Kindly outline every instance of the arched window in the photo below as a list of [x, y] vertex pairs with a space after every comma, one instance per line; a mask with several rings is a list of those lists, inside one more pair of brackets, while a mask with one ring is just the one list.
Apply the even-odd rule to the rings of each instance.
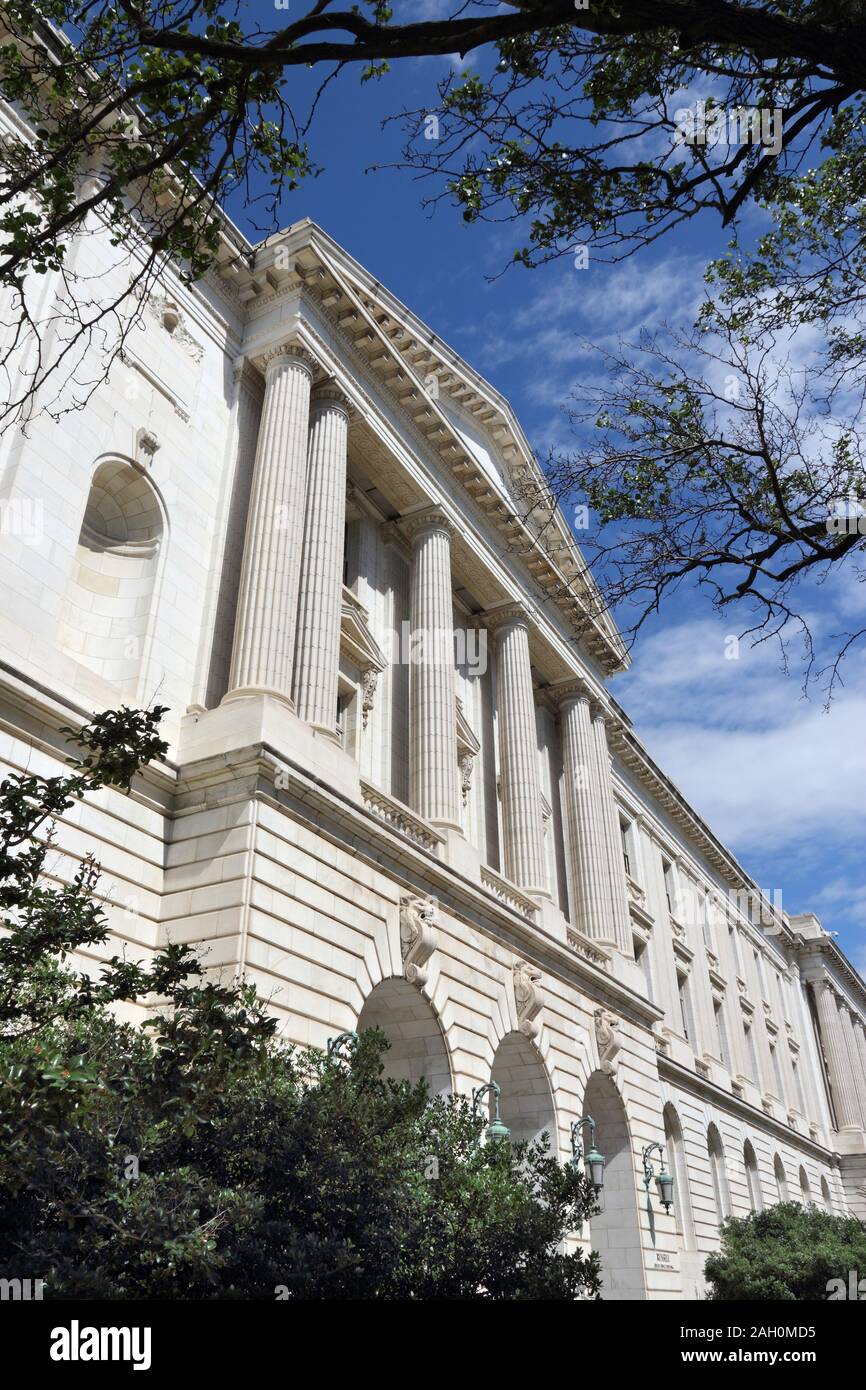
[[752, 1212], [760, 1212], [763, 1208], [763, 1198], [759, 1171], [755, 1152], [751, 1141], [747, 1140], [744, 1145], [744, 1162], [746, 1173], [750, 1208]]
[[821, 1177], [821, 1189], [822, 1199], [825, 1209], [829, 1214], [833, 1214], [833, 1204], [829, 1186], [826, 1177]]
[[774, 1172], [777, 1188], [779, 1202], [786, 1202], [788, 1199], [788, 1190], [787, 1179], [783, 1163], [780, 1156], [777, 1153], [774, 1159]]
[[720, 1134], [715, 1124], [710, 1124], [707, 1133], [707, 1144], [710, 1167], [716, 1210], [719, 1226], [730, 1214], [730, 1201], [724, 1157], [724, 1150]]
[[128, 461], [112, 459], [100, 463], [93, 476], [77, 545], [73, 570], [68, 581], [60, 623], [59, 644], [69, 655], [117, 688], [118, 700], [135, 701], [139, 691], [146, 645], [149, 637], [160, 546], [163, 535], [162, 513], [157, 495], [143, 470]]
[[668, 1102], [663, 1110], [666, 1155], [674, 1181], [673, 1210], [675, 1216], [678, 1239], [681, 1249], [695, 1249], [694, 1227], [687, 1165], [681, 1125], [676, 1109]]
[[805, 1168], [801, 1165], [799, 1169], [799, 1180], [801, 1200], [804, 1205], [808, 1205], [812, 1202], [810, 1186]]

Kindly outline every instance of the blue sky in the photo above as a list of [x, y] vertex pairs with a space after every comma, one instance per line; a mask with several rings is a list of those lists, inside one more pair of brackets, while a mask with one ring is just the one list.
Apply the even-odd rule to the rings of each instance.
[[[563, 408], [581, 373], [594, 368], [578, 338], [604, 342], [667, 322], [690, 324], [705, 262], [725, 246], [720, 228], [709, 218], [614, 267], [595, 262], [578, 272], [569, 258], [532, 272], [517, 266], [490, 282], [507, 264], [518, 239], [514, 227], [467, 226], [446, 203], [431, 217], [420, 208], [424, 186], [403, 171], [364, 173], [366, 167], [399, 159], [399, 130], [379, 128], [383, 117], [404, 107], [432, 106], [436, 81], [447, 71], [448, 59], [427, 59], [400, 64], [384, 82], [359, 85], [356, 75], [343, 76], [324, 99], [311, 140], [312, 152], [326, 172], [282, 199], [281, 224], [309, 215], [510, 398], [533, 445], [540, 449], [569, 440]], [[781, 892], [783, 907], [792, 912], [814, 910], [861, 970], [866, 970], [866, 875], [862, 872], [866, 839], [866, 650], [846, 663], [844, 684], [827, 714], [818, 695], [804, 701], [799, 668], [783, 674], [777, 649], [741, 644], [738, 659], [728, 659], [725, 638], [741, 630], [732, 618], [722, 621], [697, 595], [681, 594], [645, 632], [634, 651], [632, 669], [612, 686], [652, 753], [763, 888]], [[850, 578], [814, 591], [806, 603], [816, 631], [827, 638], [866, 612], [866, 592]], [[258, 233], [239, 200], [228, 208], [238, 225], [255, 240]], [[263, 23], [273, 24], [271, 9], [262, 6]]]

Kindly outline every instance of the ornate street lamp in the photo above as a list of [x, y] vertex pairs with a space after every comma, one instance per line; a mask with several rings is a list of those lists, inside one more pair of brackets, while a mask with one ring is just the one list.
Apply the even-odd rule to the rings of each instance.
[[643, 1151], [644, 1183], [645, 1188], [648, 1192], [654, 1178], [660, 1202], [668, 1213], [673, 1203], [673, 1193], [674, 1181], [672, 1177], [663, 1166], [656, 1176], [650, 1155], [654, 1150], [658, 1150], [663, 1165], [664, 1153], [662, 1143], [656, 1142], [645, 1147]]
[[[592, 1184], [596, 1193], [601, 1193], [604, 1183], [605, 1156], [595, 1147], [595, 1123], [592, 1117], [588, 1115], [572, 1123], [571, 1128], [572, 1166], [578, 1167], [582, 1158], [587, 1178]], [[590, 1149], [584, 1154], [581, 1142], [581, 1130], [588, 1124], [590, 1131]]]
[[487, 1084], [473, 1090], [472, 1097], [472, 1107], [473, 1115], [477, 1115], [480, 1102], [487, 1096], [492, 1095], [494, 1099], [494, 1118], [488, 1124], [485, 1130], [485, 1137], [488, 1142], [510, 1140], [510, 1130], [501, 1119], [499, 1107], [501, 1088], [494, 1080]]

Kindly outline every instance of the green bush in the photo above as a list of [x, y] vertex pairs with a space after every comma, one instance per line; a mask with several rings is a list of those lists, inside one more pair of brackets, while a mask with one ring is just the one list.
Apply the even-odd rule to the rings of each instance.
[[705, 1269], [712, 1299], [722, 1301], [824, 1301], [834, 1291], [830, 1281], [842, 1280], [847, 1291], [849, 1273], [858, 1271], [866, 1279], [866, 1226], [855, 1218], [830, 1215], [814, 1206], [787, 1201], [743, 1218], [730, 1218], [723, 1224], [721, 1250], [707, 1259]]

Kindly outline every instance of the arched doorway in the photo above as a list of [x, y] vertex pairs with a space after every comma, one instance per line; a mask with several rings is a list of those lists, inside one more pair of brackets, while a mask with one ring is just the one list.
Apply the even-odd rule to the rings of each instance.
[[596, 1124], [596, 1145], [606, 1157], [604, 1188], [600, 1201], [600, 1211], [590, 1219], [590, 1237], [592, 1248], [600, 1254], [603, 1278], [602, 1297], [606, 1300], [632, 1300], [645, 1298], [642, 1250], [637, 1200], [637, 1175], [625, 1108], [611, 1076], [597, 1070], [590, 1077], [585, 1091], [584, 1114], [591, 1115]]
[[356, 1025], [359, 1032], [369, 1028], [379, 1028], [387, 1037], [391, 1046], [383, 1057], [385, 1076], [393, 1080], [426, 1081], [431, 1096], [449, 1094], [452, 1089], [451, 1071], [443, 1032], [433, 1008], [416, 987], [400, 977], [389, 977], [377, 984], [366, 999]]
[[799, 1181], [801, 1201], [804, 1206], [808, 1206], [812, 1203], [811, 1191], [807, 1173], [804, 1166], [801, 1165], [799, 1169]]
[[776, 1154], [774, 1161], [774, 1174], [776, 1182], [779, 1203], [788, 1201], [788, 1191], [787, 1178], [782, 1160], [779, 1154]]
[[550, 1153], [557, 1154], [557, 1129], [553, 1097], [542, 1059], [536, 1048], [522, 1033], [514, 1031], [505, 1035], [495, 1051], [490, 1078], [500, 1086], [500, 1116], [511, 1132], [511, 1142], [536, 1141], [545, 1133], [550, 1134]]

